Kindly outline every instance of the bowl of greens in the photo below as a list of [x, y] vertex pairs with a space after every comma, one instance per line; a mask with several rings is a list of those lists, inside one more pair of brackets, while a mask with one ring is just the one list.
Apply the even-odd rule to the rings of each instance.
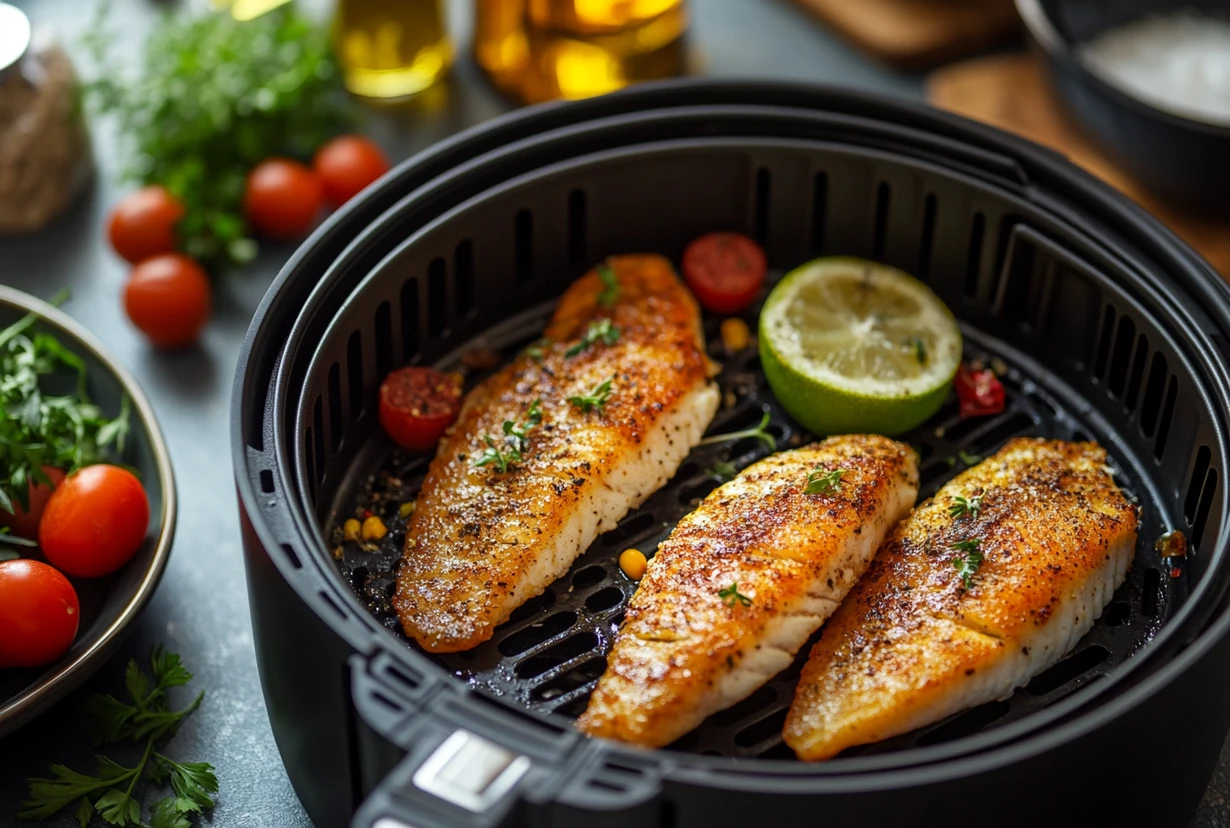
[[0, 285], [0, 533], [0, 738], [26, 723], [78, 685], [114, 651], [155, 590], [168, 561], [176, 516], [175, 484], [168, 451], [150, 405], [133, 378], [90, 333], [53, 305]]

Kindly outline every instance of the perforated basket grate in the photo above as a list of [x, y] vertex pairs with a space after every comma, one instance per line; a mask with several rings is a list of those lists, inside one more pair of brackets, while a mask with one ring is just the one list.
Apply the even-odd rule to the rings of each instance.
[[[756, 440], [696, 448], [668, 484], [604, 535], [544, 594], [520, 607], [489, 641], [470, 651], [431, 657], [460, 680], [538, 711], [574, 718], [584, 710], [636, 585], [620, 572], [617, 560], [621, 551], [632, 546], [651, 556], [679, 520], [721, 483], [710, 471], [717, 461], [730, 461], [740, 470], [769, 453]], [[1151, 546], [1165, 528], [1164, 507], [1145, 501], [1135, 564], [1101, 618], [1068, 657], [1037, 676], [1008, 700], [988, 703], [908, 735], [848, 751], [847, 756], [943, 743], [1026, 716], [1098, 680], [1148, 642], [1185, 597], [1187, 583], [1180, 569], [1176, 578]], [[921, 503], [951, 477], [1016, 435], [1076, 440], [1099, 439], [1109, 447], [1118, 482], [1134, 501], [1146, 490], [1134, 469], [1115, 458], [1114, 438], [1050, 395], [1015, 364], [1013, 351], [1000, 349], [976, 331], [967, 330], [967, 358], [1004, 365], [1008, 405], [1001, 415], [964, 419], [957, 415], [955, 395], [933, 419], [903, 438], [917, 448], [921, 457]], [[356, 543], [339, 543], [338, 567], [346, 581], [379, 622], [406, 640], [391, 604], [406, 528], [398, 508], [414, 499], [427, 468], [428, 457], [409, 457], [384, 443], [386, 458], [375, 473], [354, 477], [357, 487], [341, 495], [351, 506], [334, 513], [330, 536], [338, 540], [337, 522], [353, 514], [378, 513], [392, 530], [372, 552]], [[811, 641], [792, 665], [741, 703], [712, 716], [670, 749], [722, 756], [793, 758], [781, 739], [781, 728]], [[722, 350], [715, 318], [705, 320], [711, 356], [725, 364], [718, 379], [725, 401], [709, 433], [727, 432], [756, 424], [765, 409], [771, 413], [770, 429], [782, 449], [807, 443], [815, 437], [799, 429], [778, 406], [764, 381], [755, 347], [728, 358]], [[503, 332], [511, 339], [501, 356], [505, 361], [538, 336], [545, 313], [539, 313], [519, 330]], [[1162, 409], [1167, 400], [1160, 396], [1142, 404]], [[442, 368], [465, 371], [462, 365], [451, 361]], [[1207, 515], [1200, 514], [1197, 535]]]

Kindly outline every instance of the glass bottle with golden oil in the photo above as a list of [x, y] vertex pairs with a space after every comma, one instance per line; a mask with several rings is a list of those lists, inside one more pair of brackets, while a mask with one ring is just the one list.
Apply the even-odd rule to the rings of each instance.
[[342, 67], [346, 87], [357, 96], [379, 99], [395, 99], [413, 95], [429, 87], [442, 77], [452, 62], [453, 48], [445, 26], [442, 0], [338, 0], [334, 27], [335, 49]]
[[499, 87], [527, 102], [564, 98], [583, 98], [614, 91], [635, 82], [678, 75], [684, 71], [683, 35], [688, 24], [685, 0], [476, 0], [475, 59]]

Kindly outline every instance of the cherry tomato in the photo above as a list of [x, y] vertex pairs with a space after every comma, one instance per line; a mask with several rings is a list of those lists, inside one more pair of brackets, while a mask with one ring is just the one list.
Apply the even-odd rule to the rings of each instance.
[[0, 526], [7, 526], [14, 535], [31, 540], [37, 539], [39, 523], [46, 503], [52, 492], [63, 480], [65, 476], [64, 472], [54, 467], [44, 466], [41, 470], [51, 482], [51, 486], [31, 479], [28, 483], [28, 509], [23, 509], [20, 503], [13, 499], [14, 514], [0, 510]]
[[65, 576], [48, 564], [26, 559], [0, 561], [0, 667], [38, 667], [53, 662], [69, 648], [79, 627], [80, 609], [77, 594]]
[[998, 414], [1005, 409], [1005, 395], [1003, 385], [992, 370], [977, 365], [961, 364], [954, 382], [959, 401], [959, 413], [962, 418]]
[[132, 473], [119, 467], [102, 464], [83, 468], [69, 476], [56, 488], [46, 505], [39, 531], [39, 541], [46, 558], [61, 571], [77, 577], [98, 577], [116, 571], [134, 555], [144, 540], [150, 517], [149, 503], [142, 485]]
[[379, 419], [386, 433], [401, 446], [410, 450], [423, 451], [432, 448], [457, 417], [461, 406], [461, 383], [459, 378], [426, 367], [410, 366], [393, 371], [387, 376], [380, 389]]
[[211, 310], [211, 290], [208, 278], [203, 268], [191, 258], [181, 253], [166, 253], [146, 259], [134, 267], [124, 288], [124, 307], [131, 322], [149, 338], [155, 346], [166, 348], [184, 347], [195, 342], [208, 320]]
[[685, 280], [702, 306], [715, 313], [731, 314], [744, 310], [752, 303], [764, 282], [766, 274], [766, 260], [764, 252], [755, 241], [738, 233], [712, 233], [696, 239], [686, 248], [683, 258], [683, 272]]
[[108, 223], [108, 235], [111, 245], [120, 256], [134, 264], [150, 256], [175, 250], [177, 242], [176, 226], [184, 217], [185, 209], [182, 203], [164, 187], [155, 185], [145, 187], [124, 197], [112, 210]]
[[296, 161], [282, 158], [272, 158], [256, 166], [248, 176], [244, 201], [245, 214], [255, 229], [267, 237], [283, 240], [295, 240], [303, 237], [311, 230], [322, 205], [323, 198], [320, 179], [312, 170]]
[[313, 166], [322, 183], [325, 198], [335, 206], [340, 206], [380, 177], [389, 170], [390, 165], [385, 155], [375, 143], [363, 137], [355, 135], [347, 135], [333, 139], [322, 146], [315, 156]]

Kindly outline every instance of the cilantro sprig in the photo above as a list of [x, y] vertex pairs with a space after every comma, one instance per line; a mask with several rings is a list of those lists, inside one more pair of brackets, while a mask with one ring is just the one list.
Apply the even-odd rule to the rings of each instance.
[[192, 817], [214, 807], [218, 784], [212, 765], [202, 762], [178, 762], [154, 748], [174, 734], [184, 719], [199, 707], [205, 695], [202, 690], [186, 708], [171, 709], [168, 691], [189, 684], [193, 675], [182, 665], [179, 656], [157, 647], [150, 656], [150, 673], [146, 673], [135, 660], [130, 661], [125, 674], [126, 702], [109, 695], [94, 695], [85, 706], [96, 741], [101, 745], [129, 741], [145, 744], [139, 761], [133, 766], [125, 766], [106, 756], [97, 754], [95, 774], [85, 774], [56, 763], [49, 766], [50, 777], [28, 778], [29, 798], [20, 804], [19, 817], [25, 819], [47, 819], [76, 802], [75, 817], [82, 828], [96, 815], [113, 826], [144, 828], [140, 790], [142, 780], [170, 788], [170, 794], [151, 805], [148, 828], [189, 828]]
[[581, 339], [565, 352], [565, 357], [570, 358], [580, 354], [597, 342], [601, 342], [609, 346], [616, 343], [620, 335], [618, 329], [614, 328], [609, 318], [605, 318], [595, 322], [591, 322]]
[[984, 561], [984, 555], [980, 547], [980, 539], [972, 538], [954, 544], [953, 549], [961, 554], [953, 557], [953, 563], [956, 568], [966, 590], [972, 589], [974, 577]]
[[758, 425], [752, 428], [709, 436], [702, 439], [697, 445], [704, 445], [732, 441], [747, 438], [755, 438], [771, 451], [776, 451], [776, 438], [765, 429], [770, 421], [770, 413], [765, 411]]
[[585, 414], [595, 409], [601, 415], [604, 411], [605, 406], [612, 394], [612, 376], [592, 387], [589, 392], [583, 395], [568, 396], [567, 401], [580, 409]]
[[[121, 452], [129, 430], [131, 402], [124, 395], [119, 413], [114, 419], [108, 418], [90, 399], [86, 389], [87, 368], [83, 359], [53, 336], [34, 329], [40, 315], [33, 312], [0, 332], [0, 443], [0, 510], [12, 514], [16, 505], [27, 509], [30, 483], [52, 484], [42, 468], [51, 467], [69, 471], [101, 460], [109, 447]], [[61, 389], [70, 376], [73, 380], [70, 392]]]
[[847, 472], [843, 469], [826, 470], [818, 465], [808, 476], [804, 493], [808, 495], [819, 494], [828, 494], [840, 490], [842, 478]]

